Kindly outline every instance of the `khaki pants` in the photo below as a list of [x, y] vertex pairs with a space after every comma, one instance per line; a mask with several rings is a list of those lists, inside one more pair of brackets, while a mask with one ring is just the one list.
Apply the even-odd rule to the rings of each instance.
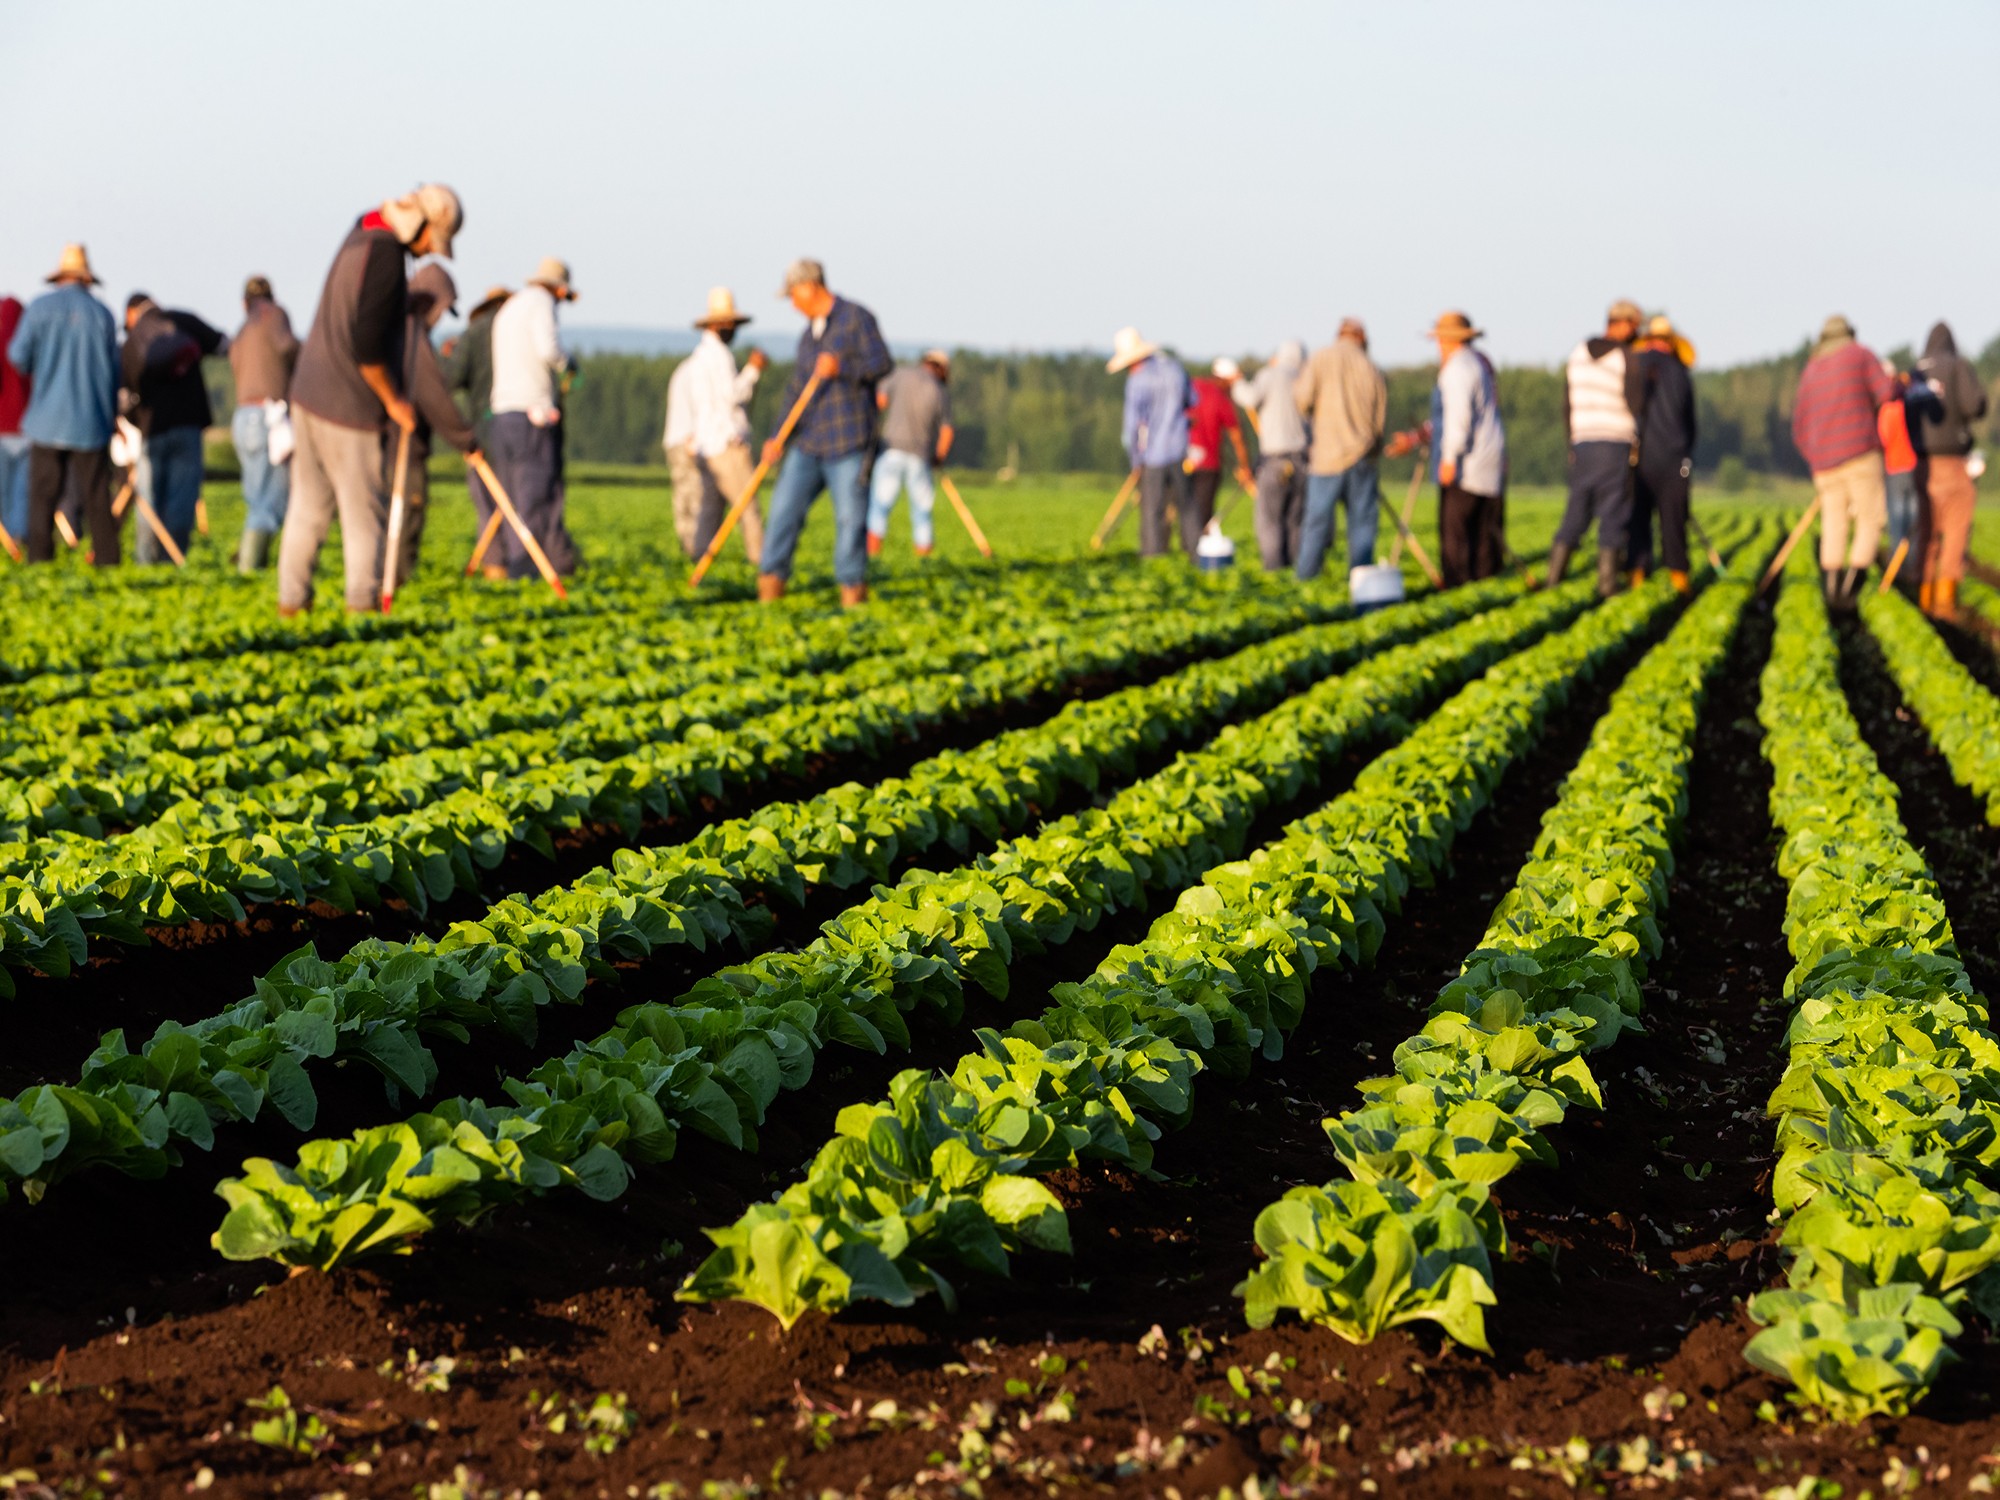
[[367, 611], [378, 609], [388, 502], [383, 476], [382, 439], [378, 431], [343, 427], [294, 404], [292, 410], [295, 445], [291, 466], [291, 495], [281, 540], [278, 574], [280, 607], [301, 609], [313, 603], [313, 575], [318, 556], [337, 511], [342, 533], [346, 604], [350, 610]]
[[1830, 571], [1848, 567], [1864, 569], [1874, 564], [1880, 536], [1886, 524], [1886, 489], [1882, 454], [1877, 450], [1813, 475], [1817, 495], [1821, 502], [1820, 561], [1822, 569]]
[[1977, 485], [1968, 472], [1965, 457], [1940, 455], [1920, 459], [1916, 473], [1921, 500], [1917, 543], [1922, 564], [1922, 582], [1961, 581], [1974, 517]]
[[[676, 535], [685, 553], [692, 558], [703, 553], [729, 507], [747, 484], [755, 468], [747, 445], [734, 444], [714, 458], [699, 458], [690, 443], [668, 451], [673, 488], [673, 520]], [[763, 526], [759, 505], [753, 501], [739, 521], [739, 529], [749, 560], [755, 565], [761, 555]]]

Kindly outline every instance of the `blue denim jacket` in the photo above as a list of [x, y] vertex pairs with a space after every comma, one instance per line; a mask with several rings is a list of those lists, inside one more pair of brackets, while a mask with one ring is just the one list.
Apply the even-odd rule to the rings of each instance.
[[114, 430], [119, 372], [117, 326], [112, 313], [83, 286], [72, 281], [44, 294], [27, 307], [8, 349], [8, 358], [31, 383], [30, 401], [22, 422], [22, 433], [39, 445], [87, 451], [106, 447]]
[[1126, 382], [1122, 435], [1123, 445], [1136, 467], [1161, 467], [1179, 464], [1186, 455], [1189, 441], [1187, 411], [1190, 395], [1189, 379], [1179, 361], [1163, 353], [1155, 353], [1131, 369]]

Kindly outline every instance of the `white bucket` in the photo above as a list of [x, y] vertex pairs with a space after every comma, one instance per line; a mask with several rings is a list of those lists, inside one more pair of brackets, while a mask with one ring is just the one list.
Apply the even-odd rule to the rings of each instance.
[[1350, 570], [1349, 583], [1351, 605], [1357, 614], [1403, 601], [1405, 597], [1403, 577], [1399, 567], [1388, 564], [1359, 565]]

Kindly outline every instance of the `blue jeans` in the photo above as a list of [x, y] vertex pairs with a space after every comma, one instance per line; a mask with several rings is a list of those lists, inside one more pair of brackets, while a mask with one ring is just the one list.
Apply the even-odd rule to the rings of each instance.
[[245, 530], [275, 533], [281, 531], [289, 498], [289, 467], [285, 464], [273, 464], [269, 457], [267, 414], [262, 402], [238, 406], [232, 421], [232, 435], [242, 471], [242, 485], [246, 511]]
[[[1908, 539], [1912, 548], [1916, 547], [1920, 508], [1920, 499], [1915, 470], [1886, 475], [1887, 540], [1892, 555], [1899, 542]], [[1911, 560], [1906, 557], [1904, 568]]]
[[24, 545], [28, 527], [28, 481], [30, 442], [24, 436], [0, 436], [0, 524], [17, 543]]
[[[195, 523], [196, 504], [201, 494], [203, 472], [202, 435], [200, 428], [179, 426], [146, 437], [142, 457], [137, 467], [136, 486], [139, 495], [146, 499], [184, 555]], [[149, 524], [141, 518], [137, 530], [135, 557], [139, 564], [167, 562], [168, 554]]]
[[1295, 568], [1299, 580], [1314, 579], [1321, 571], [1325, 554], [1332, 540], [1336, 503], [1345, 511], [1348, 537], [1347, 551], [1349, 568], [1373, 563], [1380, 498], [1378, 471], [1373, 460], [1364, 458], [1342, 471], [1332, 474], [1311, 473], [1307, 476], [1305, 508], [1300, 533]]
[[900, 489], [907, 486], [910, 495], [913, 544], [918, 552], [928, 552], [934, 545], [933, 513], [935, 500], [931, 466], [921, 455], [888, 448], [877, 457], [872, 481], [866, 530], [875, 537], [885, 536]]
[[775, 483], [765, 529], [760, 572], [787, 580], [791, 577], [794, 552], [810, 506], [823, 490], [832, 496], [836, 534], [834, 556], [836, 581], [848, 588], [865, 584], [867, 575], [865, 540], [866, 505], [860, 488], [864, 454], [859, 450], [828, 459], [796, 448], [784, 455]]

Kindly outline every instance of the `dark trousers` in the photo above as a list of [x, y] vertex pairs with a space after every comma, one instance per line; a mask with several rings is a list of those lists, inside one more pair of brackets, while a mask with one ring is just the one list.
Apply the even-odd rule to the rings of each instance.
[[1306, 471], [1303, 454], [1266, 454], [1261, 461], [1257, 474], [1255, 529], [1262, 567], [1267, 571], [1278, 571], [1290, 567], [1297, 559], [1306, 498]]
[[1168, 549], [1167, 509], [1170, 504], [1184, 514], [1188, 506], [1186, 475], [1178, 463], [1142, 468], [1139, 486], [1139, 551], [1141, 557], [1164, 556]]
[[110, 465], [108, 449], [78, 450], [34, 444], [31, 449], [29, 475], [29, 521], [26, 545], [29, 561], [46, 562], [54, 560], [54, 519], [68, 486], [75, 485], [88, 523], [96, 567], [108, 567], [120, 562], [119, 528], [111, 513]]
[[1691, 481], [1685, 461], [1649, 464], [1643, 460], [1634, 472], [1634, 495], [1626, 558], [1628, 566], [1650, 570], [1654, 564], [1653, 523], [1657, 515], [1664, 564], [1670, 571], [1689, 572], [1687, 537]]
[[1183, 549], [1191, 558], [1195, 556], [1199, 539], [1215, 512], [1215, 503], [1222, 476], [1221, 469], [1194, 471], [1189, 477], [1187, 504], [1180, 509], [1180, 530]]
[[1599, 549], [1618, 549], [1624, 545], [1630, 528], [1633, 488], [1630, 444], [1618, 442], [1589, 441], [1573, 444], [1570, 451], [1569, 488], [1566, 509], [1555, 536], [1555, 543], [1574, 549], [1593, 519], [1597, 522]]
[[1446, 587], [1454, 587], [1470, 581], [1496, 576], [1501, 568], [1504, 527], [1504, 497], [1477, 495], [1454, 484], [1439, 488], [1440, 569]]
[[[556, 537], [561, 528], [560, 451], [557, 428], [535, 426], [524, 413], [510, 412], [495, 415], [491, 429], [492, 465], [527, 530], [553, 559], [561, 546]], [[496, 545], [510, 578], [523, 579], [538, 577], [534, 562], [511, 526], [503, 523]]]

